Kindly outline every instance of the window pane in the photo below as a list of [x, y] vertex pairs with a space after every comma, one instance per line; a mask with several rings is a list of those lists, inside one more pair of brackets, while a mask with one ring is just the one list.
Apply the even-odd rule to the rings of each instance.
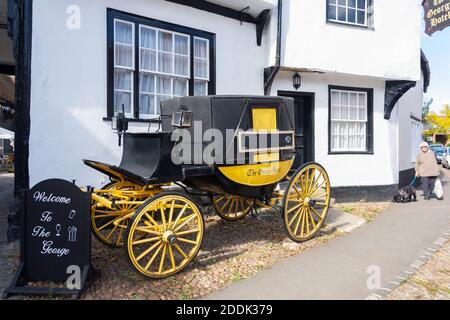
[[358, 10], [357, 13], [357, 23], [360, 24], [365, 25], [366, 21], [365, 15], [365, 11], [362, 11]]
[[151, 74], [141, 72], [140, 75], [140, 92], [150, 93], [154, 93], [155, 83], [155, 76]]
[[127, 90], [131, 91], [132, 89], [132, 76], [133, 72], [127, 70], [115, 69], [114, 72], [114, 88], [116, 89], [123, 90]]
[[339, 144], [341, 149], [348, 148], [348, 124], [346, 123], [341, 123], [340, 128], [340, 133], [339, 131], [340, 137], [340, 142]]
[[358, 93], [358, 105], [364, 107], [366, 107], [367, 101], [367, 95], [363, 93]]
[[349, 114], [350, 108], [347, 106], [341, 106], [341, 113], [340, 118], [344, 120], [347, 120], [351, 118], [349, 118]]
[[349, 110], [349, 119], [352, 120], [358, 120], [358, 107], [350, 107]]
[[359, 123], [360, 128], [359, 143], [359, 148], [363, 149], [361, 150], [366, 150], [367, 148], [367, 143], [366, 145], [367, 140], [366, 133], [366, 123]]
[[337, 16], [336, 11], [337, 10], [336, 6], [332, 5], [329, 5], [328, 10], [328, 19], [335, 20], [336, 20]]
[[349, 126], [348, 143], [349, 150], [350, 149], [355, 149], [357, 145], [357, 140], [355, 134], [354, 136], [355, 126], [358, 123], [350, 123], [348, 124]]
[[358, 108], [358, 120], [362, 120], [366, 121], [367, 119], [367, 110], [364, 108]]
[[195, 80], [194, 83], [194, 95], [197, 96], [205, 96], [208, 94], [207, 91], [207, 86], [208, 82], [207, 81]]
[[156, 114], [160, 114], [160, 102], [171, 98], [170, 96], [165, 96], [157, 95], [156, 98], [156, 105], [157, 111], [156, 109]]
[[146, 28], [142, 27], [140, 30], [140, 46], [144, 48], [152, 49], [156, 49], [156, 30]]
[[188, 76], [189, 74], [189, 57], [185, 56], [183, 56], [175, 55], [175, 74], [179, 75]]
[[159, 31], [158, 33], [159, 37], [159, 50], [169, 52], [173, 52], [173, 48], [172, 35], [171, 33]]
[[356, 10], [354, 9], [348, 9], [348, 17], [347, 21], [351, 23], [355, 23], [356, 21]]
[[126, 45], [115, 44], [115, 65], [118, 66], [126, 67], [131, 68], [133, 67], [133, 47]]
[[156, 92], [162, 94], [172, 95], [171, 80], [172, 80], [170, 77], [156, 76]]
[[342, 21], [346, 21], [346, 8], [344, 7], [338, 7], [338, 20]]
[[341, 92], [341, 105], [343, 105], [347, 106], [349, 103], [349, 93], [347, 92]]
[[125, 112], [126, 113], [130, 114], [131, 112], [131, 95], [130, 93], [122, 92], [115, 91], [114, 96], [114, 111], [115, 113], [120, 112], [122, 112], [122, 105], [124, 106]]
[[337, 0], [328, 0], [328, 3], [331, 4], [336, 4]]
[[358, 8], [361, 9], [366, 9], [366, 0], [358, 0]]
[[115, 24], [115, 42], [126, 44], [130, 44], [130, 46], [133, 42], [132, 38], [133, 28], [133, 24], [116, 21]]
[[141, 53], [140, 62], [141, 62], [140, 66], [141, 70], [152, 71], [156, 71], [156, 51], [153, 50], [141, 49]]
[[140, 100], [139, 111], [140, 115], [152, 115], [156, 114], [155, 105], [155, 97], [156, 96], [152, 95], [141, 94], [140, 96]]
[[207, 53], [207, 40], [195, 38], [194, 41], [194, 56], [200, 58], [208, 58]]
[[208, 77], [208, 64], [207, 60], [194, 58], [194, 77], [198, 78], [207, 79]]
[[159, 58], [158, 63], [159, 63], [158, 67], [158, 71], [160, 72], [173, 74], [173, 54], [169, 53], [159, 53], [158, 58]]
[[332, 122], [331, 125], [330, 129], [332, 134], [331, 143], [331, 149], [333, 150], [337, 148], [338, 146], [338, 139], [337, 130], [338, 123], [336, 122]]
[[358, 104], [357, 97], [358, 97], [356, 92], [350, 92], [349, 95], [349, 105], [353, 106], [357, 106]]
[[356, 6], [356, 0], [348, 0], [348, 7], [353, 8], [357, 7]]
[[175, 53], [186, 55], [188, 55], [189, 54], [188, 49], [188, 37], [179, 35], [175, 35]]
[[339, 96], [339, 92], [337, 91], [332, 90], [331, 93], [331, 104], [338, 105], [340, 104]]
[[174, 79], [174, 90], [173, 94], [176, 96], [186, 96], [188, 95], [187, 88], [188, 80], [184, 79]]
[[338, 0], [338, 4], [342, 6], [346, 6], [347, 4], [346, 5], [346, 0]]
[[331, 119], [339, 119], [339, 106], [332, 105], [331, 108]]

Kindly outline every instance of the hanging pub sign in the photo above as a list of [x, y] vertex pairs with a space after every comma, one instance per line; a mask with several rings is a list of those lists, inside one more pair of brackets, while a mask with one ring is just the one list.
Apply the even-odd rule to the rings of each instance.
[[[21, 248], [21, 263], [10, 287], [5, 291], [5, 295], [18, 294], [47, 294], [51, 292], [55, 294], [67, 294], [78, 297], [83, 289], [90, 269], [91, 253], [90, 210], [90, 194], [82, 191], [73, 183], [59, 179], [48, 179], [37, 184], [27, 192], [24, 221], [22, 225]], [[41, 287], [26, 285], [30, 282], [47, 281], [62, 284], [58, 287]]]
[[422, 4], [424, 11], [425, 29], [425, 33], [431, 36], [434, 32], [443, 30], [450, 25], [450, 0], [424, 0]]

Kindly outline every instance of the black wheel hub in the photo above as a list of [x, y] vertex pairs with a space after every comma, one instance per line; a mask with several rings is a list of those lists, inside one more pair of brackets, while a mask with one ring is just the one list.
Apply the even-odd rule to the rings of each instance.
[[176, 240], [176, 236], [172, 235], [169, 235], [167, 238], [169, 244], [173, 244]]
[[310, 208], [315, 208], [316, 204], [316, 200], [309, 200], [308, 205]]

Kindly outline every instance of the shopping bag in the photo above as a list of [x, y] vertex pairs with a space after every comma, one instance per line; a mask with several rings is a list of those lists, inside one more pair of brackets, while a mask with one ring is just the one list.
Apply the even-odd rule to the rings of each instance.
[[441, 181], [439, 177], [437, 177], [435, 183], [434, 192], [437, 198], [439, 199], [443, 198], [443, 189]]

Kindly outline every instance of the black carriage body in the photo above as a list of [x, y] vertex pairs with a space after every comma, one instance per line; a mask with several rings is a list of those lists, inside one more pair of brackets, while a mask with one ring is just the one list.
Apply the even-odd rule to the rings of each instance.
[[[183, 97], [166, 100], [161, 102], [162, 128], [164, 132], [175, 132], [180, 129], [173, 126], [171, 114], [182, 111], [192, 112], [192, 124], [190, 128], [182, 128], [189, 133], [190, 139], [191, 158], [177, 159], [178, 154], [172, 154], [177, 162], [182, 162], [184, 168], [189, 168], [192, 163], [194, 167], [201, 166], [206, 166], [211, 169], [211, 175], [193, 175], [188, 172], [184, 176], [184, 182], [190, 186], [211, 192], [234, 194], [249, 197], [270, 195], [276, 187], [277, 182], [264, 185], [247, 185], [234, 181], [225, 175], [219, 168], [242, 166], [242, 175], [246, 173], [243, 165], [251, 163], [255, 152], [243, 152], [242, 149], [250, 148], [244, 134], [255, 129], [254, 109], [271, 109], [275, 111], [274, 128], [269, 128], [281, 133], [277, 139], [278, 145], [282, 146], [285, 137], [289, 137], [293, 147], [294, 117], [294, 107], [292, 98], [255, 96], [251, 97], [235, 96], [210, 96], [206, 97]], [[223, 138], [223, 148], [220, 156], [216, 156], [214, 160], [206, 163], [203, 157], [199, 157], [199, 153], [203, 153], [211, 142], [208, 138], [207, 130], [216, 129]], [[286, 161], [294, 158], [294, 149], [288, 147], [278, 151], [278, 161]], [[266, 137], [265, 141], [270, 145], [270, 140]], [[239, 139], [240, 134], [245, 138]]]
[[[287, 133], [294, 131], [294, 106], [292, 98], [280, 97], [252, 96], [248, 97], [240, 96], [209, 96], [205, 97], [182, 97], [161, 101], [162, 125], [163, 132], [173, 132], [179, 129], [172, 125], [172, 113], [179, 111], [189, 111], [193, 113], [192, 126], [186, 129], [191, 135], [191, 158], [188, 164], [207, 165], [232, 165], [250, 162], [251, 154], [239, 152], [239, 144], [237, 140], [237, 131], [246, 132], [254, 129], [253, 109], [263, 109], [272, 108], [276, 110], [276, 126], [278, 131]], [[198, 162], [198, 151], [203, 152], [210, 142], [199, 137], [199, 133], [203, 136], [209, 129], [216, 129], [223, 135], [224, 139], [222, 157], [215, 159], [214, 163]], [[280, 151], [281, 160], [291, 159], [295, 153], [290, 149]], [[249, 142], [242, 140], [243, 147]], [[283, 144], [283, 139], [278, 142]], [[283, 134], [279, 138], [285, 138]], [[266, 143], [270, 144], [270, 138]]]
[[[254, 109], [270, 109], [275, 110], [273, 124], [277, 131], [293, 137], [293, 129], [294, 110], [292, 98], [272, 97], [210, 96], [206, 97], [186, 97], [170, 99], [161, 103], [162, 132], [152, 133], [124, 133], [123, 152], [121, 163], [117, 166], [84, 159], [85, 164], [115, 179], [124, 180], [129, 180], [142, 185], [152, 185], [180, 181], [188, 185], [205, 191], [217, 193], [227, 193], [249, 197], [271, 195], [279, 180], [261, 184], [243, 184], [232, 179], [223, 172], [227, 168], [234, 168], [240, 170], [241, 166], [248, 164], [254, 153], [238, 150], [247, 147], [245, 140], [238, 141], [238, 132], [245, 133], [255, 129]], [[193, 137], [191, 141], [192, 159], [178, 159], [178, 154], [174, 152], [174, 148], [179, 142], [174, 137], [180, 128], [172, 126], [172, 115], [179, 110], [192, 112], [192, 127], [184, 129]], [[202, 153], [210, 143], [197, 135], [203, 136], [208, 129], [217, 129], [224, 137], [222, 158], [217, 159], [212, 163], [205, 162], [202, 157], [198, 157], [198, 153]], [[277, 149], [277, 161], [284, 162], [294, 161], [294, 141], [290, 141], [290, 147]], [[243, 166], [242, 175], [246, 174]], [[280, 137], [285, 138], [281, 133]]]
[[141, 185], [159, 184], [183, 180], [182, 167], [174, 164], [171, 160], [171, 151], [174, 145], [170, 133], [158, 132], [160, 133], [125, 133], [123, 136], [123, 147], [121, 163], [117, 166], [90, 160], [83, 160], [85, 164], [107, 175], [116, 180], [128, 180]]

